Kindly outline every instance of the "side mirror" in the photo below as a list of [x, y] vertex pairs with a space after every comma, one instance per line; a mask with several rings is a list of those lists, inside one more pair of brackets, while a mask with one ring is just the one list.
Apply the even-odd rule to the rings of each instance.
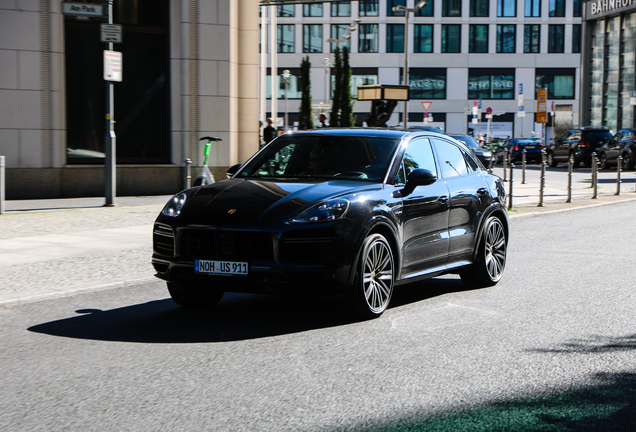
[[432, 172], [428, 170], [424, 169], [414, 169], [408, 176], [407, 181], [404, 188], [400, 192], [401, 196], [405, 197], [409, 195], [413, 192], [415, 188], [419, 186], [423, 186], [432, 184], [437, 180], [437, 176]]
[[228, 179], [232, 177], [241, 167], [243, 165], [239, 164], [232, 165], [234, 166], [229, 167], [226, 173], [226, 175]]

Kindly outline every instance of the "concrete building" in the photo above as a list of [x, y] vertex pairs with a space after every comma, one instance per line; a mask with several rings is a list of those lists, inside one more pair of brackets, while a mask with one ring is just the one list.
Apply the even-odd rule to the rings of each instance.
[[[258, 149], [259, 139], [258, 125], [259, 9], [257, 0], [113, 0], [114, 23], [122, 25], [122, 43], [114, 43], [114, 50], [123, 53], [123, 81], [115, 83], [114, 115], [117, 149], [117, 195], [174, 193], [183, 187], [184, 159], [191, 158], [195, 165], [202, 163], [202, 145], [197, 138], [206, 135], [220, 136], [224, 141], [212, 149], [210, 163], [216, 176], [223, 176], [226, 166], [243, 161]], [[6, 157], [6, 198], [11, 199], [104, 195], [104, 144], [106, 129], [106, 86], [103, 67], [104, 50], [109, 48], [101, 39], [100, 25], [106, 21], [108, 1], [6, 0], [0, 2], [0, 154]]]
[[[415, 14], [409, 13], [407, 39], [410, 98], [408, 105], [408, 124], [422, 124], [424, 115], [423, 102], [431, 102], [429, 110], [433, 124], [448, 132], [465, 133], [471, 129], [486, 135], [485, 111], [489, 106], [497, 115], [492, 120], [492, 136], [529, 136], [534, 129], [540, 136], [542, 127], [535, 123], [536, 89], [547, 88], [549, 108], [554, 100], [556, 108], [567, 113], [575, 127], [579, 121], [581, 77], [581, 1], [575, 0], [428, 0], [427, 5]], [[296, 76], [302, 58], [308, 56], [312, 64], [313, 103], [328, 102], [331, 70], [323, 67], [324, 58], [332, 60], [334, 44], [326, 42], [328, 38], [339, 39], [356, 20], [360, 20], [350, 39], [338, 45], [349, 47], [353, 89], [362, 84], [401, 84], [404, 59], [404, 14], [391, 10], [394, 6], [405, 5], [405, 0], [361, 0], [356, 1], [292, 4], [277, 6], [277, 75], [287, 68]], [[289, 87], [288, 104], [290, 122], [296, 121], [300, 94], [293, 76]], [[370, 102], [356, 102], [354, 109], [358, 124], [362, 124], [370, 109]], [[472, 124], [473, 101], [480, 99], [482, 106], [482, 123]], [[282, 119], [285, 111], [284, 87], [280, 82], [277, 116]], [[396, 125], [402, 122], [402, 107], [400, 102], [388, 124]], [[522, 86], [525, 117], [519, 117], [519, 91]], [[406, 6], [413, 8], [413, 0], [408, 0]], [[268, 23], [273, 15], [268, 11]]]
[[585, 40], [583, 54], [583, 75], [581, 124], [597, 126], [605, 126], [615, 131], [625, 128], [636, 128], [636, 122], [636, 0], [595, 0], [585, 3], [584, 28]]

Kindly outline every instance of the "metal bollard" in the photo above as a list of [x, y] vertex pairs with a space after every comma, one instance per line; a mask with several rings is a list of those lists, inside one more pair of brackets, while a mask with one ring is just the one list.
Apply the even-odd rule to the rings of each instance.
[[191, 170], [192, 164], [192, 160], [188, 158], [186, 158], [184, 162], [185, 162], [185, 188], [187, 189], [191, 187], [192, 183]]
[[494, 163], [495, 157], [495, 156], [494, 152], [491, 152], [491, 157], [489, 162], [489, 166], [488, 170], [489, 174], [492, 174], [493, 170]]
[[508, 209], [511, 210], [513, 206], [513, 173], [514, 163], [510, 163], [510, 175], [508, 201]]
[[621, 193], [620, 188], [621, 190], [621, 174], [622, 156], [619, 155], [617, 159], [617, 187], [615, 195], [620, 195]]
[[503, 181], [506, 182], [507, 180], [507, 176], [506, 174], [508, 162], [508, 149], [506, 149], [504, 150], [503, 161]]
[[0, 156], [0, 214], [4, 213], [5, 211], [5, 156]]
[[527, 154], [526, 156], [527, 151], [524, 147], [522, 154], [522, 184], [525, 184], [526, 172], [526, 164]]
[[544, 201], [545, 176], [545, 169], [546, 163], [544, 158], [542, 158], [541, 167], [540, 188], [539, 198], [539, 202], [538, 207], [543, 207], [544, 205], [543, 201]]
[[566, 201], [566, 203], [571, 203], [572, 201], [572, 182], [573, 166], [574, 162], [573, 159], [569, 159], [568, 162], [568, 197]]
[[592, 155], [592, 184], [594, 191], [592, 199], [597, 199], [598, 197], [598, 160], [595, 151]]

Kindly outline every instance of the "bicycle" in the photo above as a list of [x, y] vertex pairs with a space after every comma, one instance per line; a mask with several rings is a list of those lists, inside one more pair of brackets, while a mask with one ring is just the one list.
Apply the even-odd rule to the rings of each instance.
[[207, 142], [204, 151], [204, 160], [201, 173], [195, 181], [193, 186], [201, 186], [214, 183], [215, 182], [214, 178], [207, 165], [208, 163], [208, 159], [212, 142], [215, 141], [222, 141], [222, 139], [216, 137], [206, 136], [199, 139], [200, 141], [207, 140]]

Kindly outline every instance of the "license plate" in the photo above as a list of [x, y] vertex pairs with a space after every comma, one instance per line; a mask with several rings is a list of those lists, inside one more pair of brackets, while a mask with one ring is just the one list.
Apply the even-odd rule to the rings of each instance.
[[197, 273], [201, 273], [221, 275], [248, 275], [248, 263], [244, 262], [210, 261], [212, 260], [195, 260], [195, 267], [194, 271]]
[[529, 145], [531, 146], [525, 146], [526, 149], [536, 149], [537, 147], [533, 145]]

